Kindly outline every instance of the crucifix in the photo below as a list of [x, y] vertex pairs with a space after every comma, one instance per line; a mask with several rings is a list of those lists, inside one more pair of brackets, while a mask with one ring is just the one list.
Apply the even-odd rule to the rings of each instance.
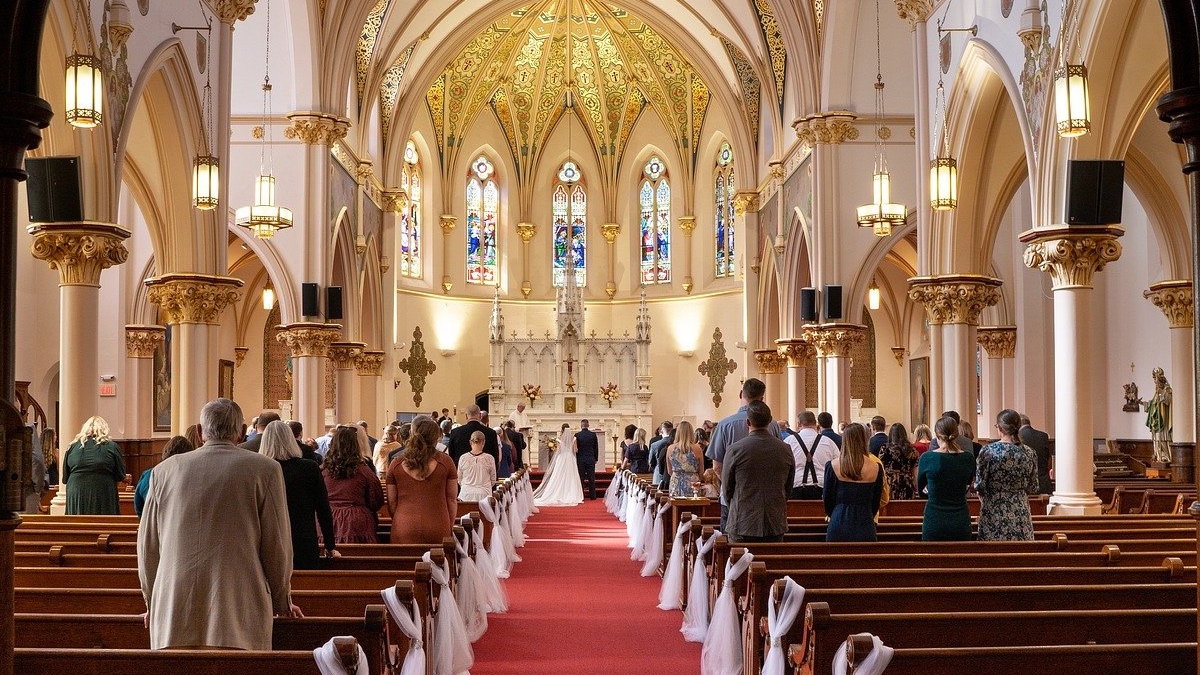
[[573, 378], [573, 367], [575, 360], [569, 354], [566, 360], [567, 370], [567, 379], [565, 384], [568, 392], [575, 392], [575, 386], [576, 384]]

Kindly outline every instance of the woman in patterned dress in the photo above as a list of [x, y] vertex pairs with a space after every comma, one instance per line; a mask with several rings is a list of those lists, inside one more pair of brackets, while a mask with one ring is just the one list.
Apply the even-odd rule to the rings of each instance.
[[916, 499], [916, 479], [918, 459], [918, 452], [909, 440], [906, 428], [900, 423], [895, 423], [889, 428], [888, 441], [882, 449], [880, 455], [886, 474], [890, 499]]
[[1021, 443], [1017, 435], [1021, 424], [1019, 414], [1009, 408], [998, 413], [996, 426], [1001, 440], [985, 445], [979, 453], [976, 487], [982, 502], [978, 522], [978, 540], [1034, 540], [1034, 531], [1027, 494], [1038, 492], [1036, 454]]
[[700, 473], [703, 468], [703, 459], [699, 445], [695, 440], [694, 428], [691, 423], [685, 420], [680, 423], [676, 430], [675, 442], [667, 449], [667, 468], [670, 479], [670, 496], [675, 497], [695, 497], [694, 484], [700, 482]]

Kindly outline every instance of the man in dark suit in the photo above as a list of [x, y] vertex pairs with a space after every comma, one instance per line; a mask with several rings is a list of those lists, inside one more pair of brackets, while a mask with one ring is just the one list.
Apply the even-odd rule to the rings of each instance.
[[1022, 414], [1020, 418], [1019, 440], [1024, 445], [1034, 450], [1037, 460], [1039, 494], [1052, 494], [1051, 479], [1051, 472], [1053, 468], [1053, 457], [1050, 450], [1050, 441], [1047, 433], [1033, 428], [1028, 417]]
[[502, 428], [514, 450], [514, 469], [518, 469], [524, 467], [524, 451], [527, 447], [524, 434], [517, 429], [514, 422], [510, 419], [505, 422]]
[[599, 454], [599, 445], [597, 435], [589, 429], [589, 422], [586, 418], [580, 421], [581, 430], [575, 434], [576, 446], [576, 458], [580, 477], [588, 491], [588, 499], [597, 499], [596, 491], [595, 468]]
[[481, 422], [481, 409], [476, 405], [472, 404], [465, 409], [469, 421], [451, 431], [448, 452], [453, 462], [457, 465], [459, 457], [470, 452], [470, 437], [474, 431], [481, 431], [485, 438], [484, 452], [492, 456], [496, 461], [498, 467], [500, 460], [498, 438], [496, 432]]
[[315, 448], [304, 443], [302, 439], [303, 435], [303, 426], [301, 422], [293, 420], [287, 422], [295, 438], [300, 449], [302, 458], [311, 460], [321, 466], [324, 457], [316, 453]]
[[822, 412], [817, 415], [817, 420], [820, 435], [830, 438], [839, 450], [842, 444], [842, 436], [832, 429], [833, 425], [833, 419], [831, 414], [827, 412]]
[[254, 452], [259, 452], [263, 431], [270, 422], [280, 420], [280, 416], [276, 413], [271, 411], [263, 411], [256, 419], [254, 429], [256, 433], [253, 437], [237, 446]]
[[794, 482], [796, 467], [793, 454], [789, 446], [770, 430], [772, 420], [770, 408], [760, 400], [747, 404], [746, 418], [750, 434], [728, 446], [722, 464], [722, 489], [728, 509], [726, 534], [731, 542], [781, 541], [787, 530], [787, 501]]
[[869, 450], [872, 455], [878, 457], [883, 447], [888, 442], [888, 437], [885, 430], [886, 426], [886, 420], [881, 416], [877, 415], [871, 418], [870, 424], [873, 434], [869, 440]]

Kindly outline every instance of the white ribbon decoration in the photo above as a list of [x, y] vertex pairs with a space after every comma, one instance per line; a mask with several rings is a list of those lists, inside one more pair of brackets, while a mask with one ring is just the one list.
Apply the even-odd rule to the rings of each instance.
[[689, 585], [688, 600], [681, 629], [686, 641], [704, 643], [709, 625], [708, 575], [705, 559], [714, 546], [719, 531], [715, 531], [706, 539], [701, 535], [697, 541], [697, 553], [694, 561], [691, 581]]
[[381, 595], [390, 614], [399, 628], [410, 641], [409, 647], [398, 675], [426, 675], [426, 656], [422, 642], [423, 622], [417, 606], [414, 601], [411, 608], [405, 607], [398, 597], [394, 587], [390, 587], [381, 591]]
[[640, 561], [646, 560], [648, 553], [647, 547], [652, 533], [657, 506], [653, 493], [647, 493], [642, 510], [641, 524], [639, 527], [638, 538], [630, 559]]
[[512, 536], [512, 530], [509, 524], [509, 512], [508, 507], [510, 496], [505, 492], [497, 508], [497, 525], [501, 532], [501, 543], [508, 562], [510, 571], [513, 564], [522, 560], [516, 551]]
[[617, 514], [620, 521], [625, 523], [626, 517], [626, 511], [630, 494], [630, 488], [632, 477], [626, 472], [622, 490], [618, 495]]
[[515, 494], [507, 500], [506, 519], [509, 528], [514, 547], [523, 547], [525, 544], [525, 539], [523, 531], [523, 523]]
[[645, 547], [645, 562], [640, 573], [644, 578], [656, 575], [659, 567], [663, 562], [664, 546], [665, 515], [672, 509], [669, 501], [659, 506], [654, 518], [652, 528]]
[[485, 586], [475, 562], [469, 555], [468, 548], [469, 535], [463, 530], [461, 538], [455, 533], [455, 547], [460, 565], [456, 598], [460, 614], [462, 618], [468, 639], [473, 643], [486, 632], [488, 624], [487, 616], [488, 600]]
[[434, 642], [433, 647], [435, 675], [458, 675], [468, 673], [474, 662], [473, 650], [466, 633], [464, 622], [449, 583], [448, 563], [444, 560], [441, 566], [433, 563], [430, 555], [427, 551], [423, 556], [423, 560], [430, 565], [433, 581], [440, 586], [437, 613], [434, 626]]
[[336, 638], [332, 638], [321, 647], [313, 650], [314, 659], [322, 675], [370, 675], [366, 655], [360, 644], [355, 643], [358, 654], [357, 664], [354, 673], [350, 673], [342, 664], [341, 659], [334, 644]]
[[775, 587], [773, 583], [768, 606], [768, 635], [771, 645], [763, 664], [762, 675], [786, 675], [786, 659], [782, 643], [782, 639], [792, 627], [802, 607], [805, 590], [789, 576], [784, 578], [785, 585], [781, 598], [775, 598]]
[[747, 552], [740, 557], [736, 563], [731, 561], [727, 563], [724, 583], [715, 605], [707, 634], [704, 640], [701, 659], [701, 675], [742, 675], [744, 666], [741, 633], [741, 623], [734, 596], [733, 585], [745, 572], [753, 560], [753, 554]]
[[[872, 638], [874, 645], [872, 650], [854, 672], [854, 675], [881, 675], [893, 657], [894, 649], [886, 646], [879, 637], [868, 633], [860, 633], [855, 636], [868, 636]], [[847, 639], [835, 653], [832, 668], [834, 675], [847, 675], [849, 667], [846, 651], [849, 641]]]
[[662, 585], [660, 589], [658, 609], [667, 610], [677, 610], [681, 608], [684, 576], [683, 562], [684, 552], [684, 538], [692, 526], [692, 522], [696, 517], [694, 513], [691, 518], [680, 523], [673, 543], [671, 555], [663, 575]]
[[472, 528], [471, 535], [475, 550], [474, 560], [485, 593], [487, 606], [486, 610], [490, 613], [503, 613], [507, 611], [508, 602], [502, 583], [496, 575], [496, 567], [484, 544], [481, 527]]
[[638, 484], [629, 496], [626, 507], [625, 516], [626, 529], [629, 539], [628, 547], [632, 548], [636, 546], [638, 534], [642, 521], [642, 488]]
[[489, 497], [478, 503], [482, 517], [492, 525], [488, 553], [494, 565], [496, 576], [501, 579], [508, 578], [511, 567], [503, 543], [504, 529], [498, 525], [499, 517], [493, 505], [494, 497]]

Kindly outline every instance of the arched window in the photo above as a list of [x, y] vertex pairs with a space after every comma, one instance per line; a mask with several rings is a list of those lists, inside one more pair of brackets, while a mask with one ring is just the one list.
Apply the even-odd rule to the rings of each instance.
[[640, 243], [641, 275], [642, 282], [648, 284], [671, 282], [670, 231], [670, 188], [664, 162], [657, 156], [652, 156], [644, 167], [643, 178], [639, 191], [641, 245]]
[[552, 196], [553, 228], [553, 285], [560, 286], [564, 283], [568, 252], [572, 256], [577, 286], [586, 286], [586, 217], [587, 197], [580, 170], [576, 164], [567, 159], [558, 173]]
[[407, 205], [400, 214], [399, 234], [400, 240], [400, 272], [402, 277], [419, 278], [423, 276], [422, 254], [423, 238], [421, 216], [422, 180], [420, 162], [414, 143], [409, 140], [405, 149], [401, 180], [401, 188], [407, 195]]
[[497, 239], [499, 191], [494, 175], [494, 165], [482, 154], [473, 162], [469, 171], [466, 189], [467, 247], [467, 282], [471, 284], [494, 284], [498, 283], [497, 264]]
[[728, 143], [723, 143], [718, 153], [716, 162], [714, 196], [715, 200], [715, 277], [720, 278], [734, 276], [736, 266], [735, 259], [735, 224], [734, 201], [736, 184], [732, 151]]

